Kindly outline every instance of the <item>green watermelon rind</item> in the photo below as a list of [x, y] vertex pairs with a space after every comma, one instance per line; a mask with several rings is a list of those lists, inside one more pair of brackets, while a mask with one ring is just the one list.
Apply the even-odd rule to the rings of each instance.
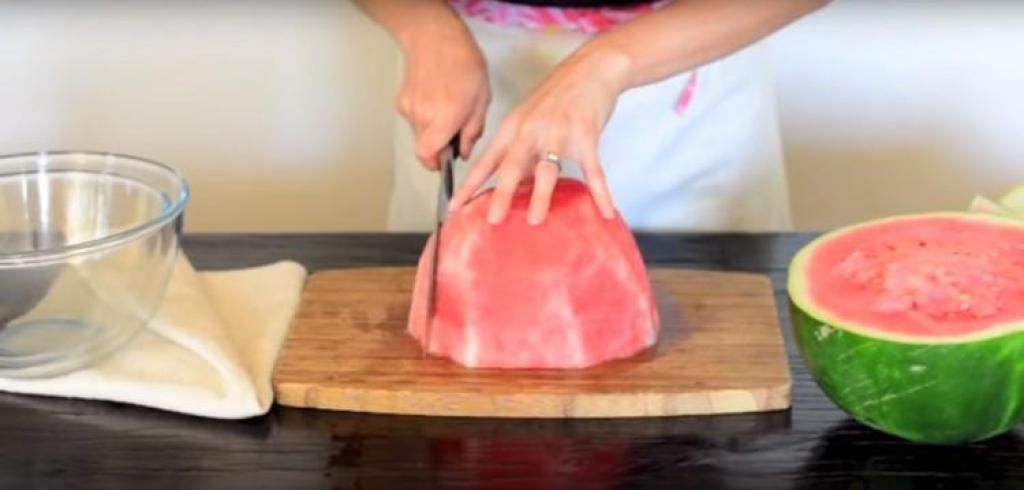
[[975, 334], [944, 337], [929, 337], [898, 335], [839, 319], [814, 304], [808, 296], [804, 265], [819, 245], [850, 231], [894, 220], [910, 220], [934, 217], [974, 220], [1024, 227], [1024, 223], [1007, 217], [954, 212], [906, 215], [870, 221], [825, 234], [806, 246], [794, 258], [789, 269], [789, 304], [794, 335], [800, 354], [813, 378], [830, 400], [859, 422], [886, 433], [919, 443], [954, 444], [983, 440], [1007, 432], [1024, 417], [1024, 322], [996, 325]]
[[814, 254], [819, 246], [843, 235], [860, 229], [874, 227], [884, 223], [935, 218], [961, 219], [969, 221], [983, 221], [998, 225], [1004, 225], [1024, 229], [1024, 221], [1001, 215], [964, 212], [939, 212], [902, 215], [867, 221], [825, 233], [800, 249], [790, 262], [787, 287], [790, 299], [796, 306], [810, 315], [833, 327], [868, 337], [911, 344], [951, 344], [982, 340], [1003, 336], [1024, 330], [1024, 321], [994, 325], [983, 330], [966, 334], [943, 336], [930, 336], [926, 337], [896, 333], [841, 319], [824, 308], [816, 305], [810, 297], [808, 280], [803, 273], [807, 262]]
[[1018, 332], [1001, 337], [958, 344], [909, 344], [864, 336], [829, 325], [791, 304], [792, 322], [796, 341], [802, 357], [811, 375], [829, 398], [853, 418], [870, 427], [914, 442], [940, 444], [956, 444], [984, 440], [1011, 430], [1024, 416], [1024, 332]]
[[1024, 217], [1024, 185], [1021, 185], [1009, 191], [1000, 199], [999, 204], [1010, 212], [1018, 217]]

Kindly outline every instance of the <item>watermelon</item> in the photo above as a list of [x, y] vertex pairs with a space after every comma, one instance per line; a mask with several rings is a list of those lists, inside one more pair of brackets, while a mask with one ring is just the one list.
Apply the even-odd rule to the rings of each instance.
[[585, 368], [611, 360], [629, 357], [655, 344], [660, 330], [659, 317], [644, 262], [632, 235], [622, 218], [603, 219], [586, 186], [578, 180], [562, 177], [556, 185], [547, 219], [540, 225], [528, 224], [526, 214], [533, 184], [529, 179], [517, 188], [508, 217], [501, 224], [490, 224], [485, 220], [492, 190], [485, 191], [450, 215], [443, 228], [440, 242], [436, 305], [429, 346], [424, 337], [432, 236], [420, 259], [409, 314], [408, 332], [431, 354], [451, 359], [464, 366], [478, 368]]
[[1024, 217], [1024, 185], [1020, 185], [1010, 191], [1000, 199], [1000, 204], [1011, 213], [1018, 217]]
[[985, 196], [975, 196], [969, 206], [970, 212], [994, 214], [1010, 215], [1012, 214], [1009, 209], [1005, 208], [1001, 203], [993, 201]]
[[790, 264], [788, 286], [792, 324], [799, 351], [815, 381], [829, 398], [859, 422], [896, 436], [924, 443], [961, 443], [985, 439], [1009, 431], [1024, 415], [1024, 222], [1006, 216], [975, 213], [930, 213], [891, 217], [852, 225], [821, 236], [800, 250]]

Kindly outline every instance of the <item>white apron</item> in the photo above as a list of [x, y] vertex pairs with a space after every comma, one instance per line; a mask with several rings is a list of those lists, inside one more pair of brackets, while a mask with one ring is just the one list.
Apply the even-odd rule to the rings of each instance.
[[[791, 226], [788, 193], [766, 49], [759, 43], [696, 70], [696, 87], [684, 112], [676, 109], [693, 72], [684, 73], [660, 82], [628, 90], [620, 98], [601, 138], [599, 153], [616, 206], [632, 229], [640, 231], [759, 231], [788, 230]], [[473, 159], [482, 154], [505, 115], [560, 62], [590, 36], [574, 32], [537, 32], [464, 18], [488, 60], [493, 98], [484, 135], [474, 148]], [[388, 227], [390, 231], [425, 231], [433, 228], [439, 174], [425, 170], [415, 156], [412, 130], [403, 119], [397, 125], [393, 186]], [[456, 185], [461, 182], [471, 162], [456, 163]], [[581, 176], [577, 168], [565, 173]]]

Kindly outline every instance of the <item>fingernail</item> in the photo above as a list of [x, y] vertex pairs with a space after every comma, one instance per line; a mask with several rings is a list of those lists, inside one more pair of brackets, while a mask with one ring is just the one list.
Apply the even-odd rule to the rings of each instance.
[[537, 226], [541, 223], [541, 219], [540, 216], [536, 215], [530, 215], [528, 218], [528, 224], [533, 226]]
[[489, 212], [487, 220], [488, 219], [489, 224], [497, 224], [499, 221], [499, 216], [497, 211], [491, 211]]

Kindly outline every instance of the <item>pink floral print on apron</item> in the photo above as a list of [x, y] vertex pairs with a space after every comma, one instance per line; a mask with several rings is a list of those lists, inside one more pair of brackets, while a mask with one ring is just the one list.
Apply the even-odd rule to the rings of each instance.
[[[667, 4], [670, 0], [658, 0], [644, 4], [626, 7], [602, 7], [580, 8], [549, 7], [518, 5], [495, 0], [449, 0], [450, 4], [462, 15], [501, 26], [521, 28], [533, 31], [573, 31], [591, 35], [598, 34], [636, 17], [650, 12]], [[698, 72], [694, 70], [675, 103], [675, 109], [678, 114], [682, 115], [690, 105], [694, 97], [698, 83]]]

